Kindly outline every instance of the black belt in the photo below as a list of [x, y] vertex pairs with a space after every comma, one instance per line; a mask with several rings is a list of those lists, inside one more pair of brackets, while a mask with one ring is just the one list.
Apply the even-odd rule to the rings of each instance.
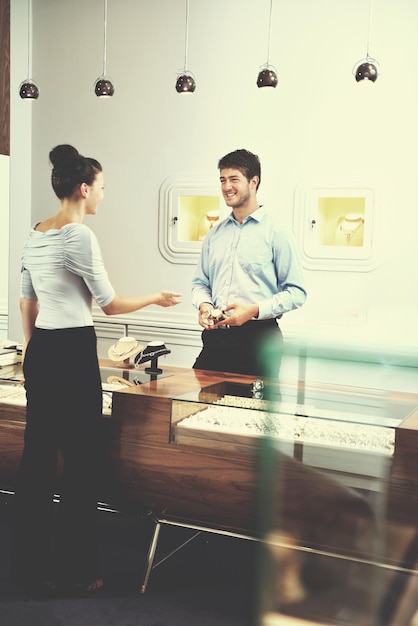
[[236, 326], [224, 325], [218, 326], [218, 329], [229, 329], [227, 330], [236, 329], [243, 329], [241, 328], [257, 325], [262, 326], [272, 326], [273, 324], [277, 326], [277, 322], [276, 318], [268, 318], [270, 319], [262, 320], [250, 320], [248, 321], [244, 324], [240, 326]]

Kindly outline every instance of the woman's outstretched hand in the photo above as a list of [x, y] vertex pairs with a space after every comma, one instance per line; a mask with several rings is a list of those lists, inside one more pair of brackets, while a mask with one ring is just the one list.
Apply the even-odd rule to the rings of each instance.
[[101, 308], [106, 315], [118, 315], [136, 311], [151, 305], [158, 305], [164, 307], [168, 307], [176, 305], [181, 302], [180, 298], [182, 294], [180, 293], [169, 291], [162, 291], [154, 293], [148, 294], [145, 296], [139, 296], [135, 297], [115, 295], [114, 299], [107, 305]]
[[162, 291], [156, 294], [156, 299], [155, 304], [164, 307], [168, 307], [176, 305], [180, 303], [182, 294], [170, 291]]

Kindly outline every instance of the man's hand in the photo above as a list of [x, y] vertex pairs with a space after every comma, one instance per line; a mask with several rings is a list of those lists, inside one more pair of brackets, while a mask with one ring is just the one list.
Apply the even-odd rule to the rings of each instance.
[[212, 304], [204, 302], [200, 305], [199, 310], [199, 314], [198, 321], [201, 326], [205, 329], [209, 330], [214, 327], [213, 322], [211, 318], [212, 311], [214, 310]]
[[[217, 327], [225, 325], [232, 326], [240, 326], [247, 322], [255, 317], [258, 317], [259, 309], [257, 304], [252, 304], [235, 302], [225, 307], [224, 311], [226, 315], [225, 319], [215, 325]], [[231, 312], [230, 316], [227, 312]]]

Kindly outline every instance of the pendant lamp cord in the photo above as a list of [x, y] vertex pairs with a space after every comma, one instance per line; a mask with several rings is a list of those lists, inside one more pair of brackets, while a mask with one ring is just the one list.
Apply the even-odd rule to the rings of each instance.
[[184, 66], [184, 71], [188, 70], [187, 69], [187, 65], [188, 45], [188, 34], [189, 14], [189, 0], [186, 0], [186, 12], [185, 33], [185, 45]]
[[107, 0], [104, 0], [104, 37], [103, 58], [103, 76], [106, 76], [107, 72], [106, 61], [107, 39]]
[[31, 72], [31, 44], [32, 46], [31, 39], [31, 29], [32, 15], [31, 6], [32, 0], [28, 0], [28, 35], [27, 39], [28, 43], [27, 68], [27, 77], [28, 81], [30, 80]]
[[273, 0], [270, 0], [270, 5], [269, 24], [268, 40], [267, 57], [267, 66], [269, 66], [270, 52], [271, 37], [272, 23], [272, 16]]
[[366, 56], [367, 61], [369, 58], [369, 48], [371, 33], [371, 28], [373, 9], [373, 4], [374, 0], [370, 0], [369, 13], [368, 33], [367, 43]]

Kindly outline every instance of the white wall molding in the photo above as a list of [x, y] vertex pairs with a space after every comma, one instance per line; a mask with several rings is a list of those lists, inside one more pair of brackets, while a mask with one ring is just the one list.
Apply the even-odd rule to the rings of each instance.
[[107, 358], [109, 347], [120, 337], [124, 335], [132, 336], [145, 346], [152, 341], [161, 340], [171, 352], [163, 360], [164, 364], [182, 367], [192, 367], [195, 360], [201, 348], [201, 327], [192, 323], [188, 328], [184, 321], [174, 320], [163, 314], [158, 316], [146, 315], [126, 318], [119, 318], [117, 323], [112, 317], [112, 322], [104, 316], [94, 317], [96, 333], [98, 340], [98, 353], [100, 358]]
[[128, 326], [135, 325], [162, 328], [200, 332], [201, 328], [197, 322], [198, 314], [193, 308], [191, 313], [185, 314], [184, 312], [171, 307], [167, 309], [159, 307], [158, 309], [152, 309], [148, 307], [137, 312], [122, 316], [113, 316], [110, 318], [103, 313], [99, 307], [95, 306], [93, 310], [93, 314], [95, 322], [100, 323], [116, 323]]

